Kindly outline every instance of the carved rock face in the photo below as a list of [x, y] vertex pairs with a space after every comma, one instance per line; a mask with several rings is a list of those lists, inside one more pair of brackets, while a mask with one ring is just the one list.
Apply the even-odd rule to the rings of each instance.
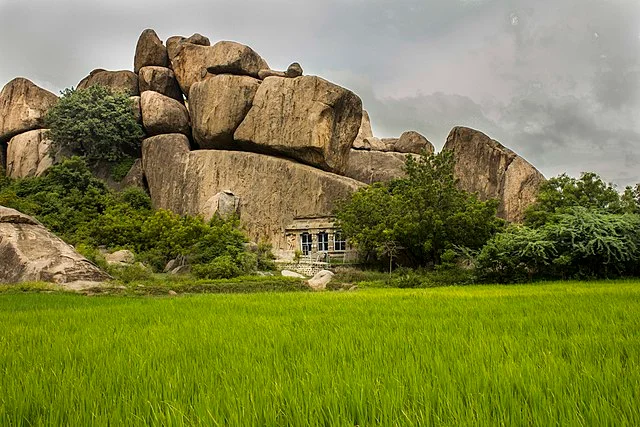
[[181, 214], [206, 214], [210, 209], [212, 197], [221, 192], [230, 191], [240, 200], [240, 219], [251, 241], [271, 241], [276, 248], [286, 248], [284, 228], [297, 217], [325, 216], [333, 211], [338, 201], [346, 198], [365, 184], [282, 158], [260, 154], [236, 151], [212, 150], [189, 151], [189, 141], [184, 135], [171, 134], [148, 138], [143, 143], [143, 158], [144, 170], [154, 207], [168, 209]]
[[346, 169], [350, 149], [361, 125], [362, 105], [360, 98], [348, 90], [315, 76], [303, 76], [296, 78], [267, 77], [260, 85], [248, 114], [235, 132], [235, 140], [254, 145], [263, 151], [272, 152], [292, 158], [327, 171], [342, 174]]
[[463, 127], [456, 127], [451, 132], [443, 149], [453, 151], [455, 162], [454, 172], [460, 188], [471, 193], [477, 193], [481, 201], [493, 198], [500, 200], [498, 216], [512, 222], [522, 221], [525, 210], [530, 205], [535, 202], [540, 184], [545, 180], [544, 176], [528, 162], [509, 149], [479, 131]]
[[62, 284], [79, 281], [100, 282], [106, 280], [110, 277], [92, 263], [76, 252], [73, 248], [51, 233], [34, 219], [13, 209], [0, 206], [0, 273], [0, 283], [15, 283], [27, 281], [44, 281]]
[[58, 97], [52, 93], [39, 87], [27, 79], [21, 78], [17, 78], [6, 84], [0, 93], [0, 142], [6, 142], [14, 136], [27, 131], [44, 127], [44, 118], [48, 110], [58, 102]]

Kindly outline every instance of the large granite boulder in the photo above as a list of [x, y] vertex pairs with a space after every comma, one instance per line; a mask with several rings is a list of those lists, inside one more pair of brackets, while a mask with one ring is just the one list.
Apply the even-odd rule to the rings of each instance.
[[205, 204], [206, 210], [201, 214], [205, 220], [209, 220], [216, 216], [225, 219], [229, 219], [235, 216], [239, 216], [240, 202], [240, 198], [232, 192], [227, 190], [214, 194]]
[[205, 46], [185, 41], [179, 43], [176, 55], [171, 59], [172, 66], [179, 84], [184, 94], [188, 95], [191, 87], [195, 83], [203, 79], [206, 74], [205, 70], [212, 74], [224, 74], [245, 75], [257, 78], [261, 69], [269, 68], [268, 64], [254, 51], [250, 47], [230, 41], [221, 41], [212, 46]]
[[6, 170], [6, 175], [15, 178], [21, 178], [39, 176], [55, 163], [60, 160], [61, 156], [56, 155], [52, 152], [51, 141], [45, 137], [47, 130], [40, 129], [26, 132], [13, 137], [8, 144]]
[[28, 281], [43, 281], [56, 283], [64, 285], [79, 281], [88, 282], [101, 282], [107, 280], [109, 276], [92, 263], [79, 254], [70, 246], [50, 232], [36, 220], [13, 209], [0, 206], [0, 261], [0, 283], [16, 283]]
[[528, 162], [509, 149], [479, 131], [464, 127], [456, 127], [451, 132], [443, 149], [452, 151], [455, 159], [454, 171], [459, 187], [469, 192], [477, 193], [480, 199], [485, 200], [493, 198], [500, 200], [498, 216], [512, 222], [522, 221], [525, 209], [535, 202], [540, 184], [545, 181], [544, 176]]
[[409, 153], [420, 154], [424, 151], [428, 154], [432, 154], [434, 151], [434, 146], [422, 135], [415, 131], [408, 131], [403, 133], [399, 139], [393, 144], [393, 151], [404, 153]]
[[404, 177], [406, 176], [404, 168], [407, 158], [414, 155], [392, 152], [371, 151], [359, 150], [351, 150], [349, 157], [347, 169], [343, 175], [367, 184], [371, 184], [375, 182], [385, 182]]
[[205, 80], [192, 85], [189, 97], [189, 102], [194, 138], [200, 148], [232, 148], [234, 133], [252, 106], [253, 100], [260, 85], [260, 81], [248, 76], [225, 75], [211, 76]]
[[361, 124], [357, 135], [351, 147], [358, 150], [367, 150], [371, 149], [370, 144], [364, 141], [368, 138], [372, 138], [373, 136], [369, 114], [366, 110], [363, 110]]
[[138, 78], [137, 74], [127, 70], [115, 71], [109, 71], [101, 69], [97, 69], [92, 71], [90, 74], [78, 83], [77, 89], [84, 89], [96, 85], [104, 86], [116, 91], [122, 92], [128, 96], [135, 96], [139, 95], [139, 91]]
[[44, 118], [48, 110], [57, 103], [58, 97], [52, 93], [39, 87], [30, 81], [24, 78], [16, 78], [6, 84], [0, 93], [0, 142], [6, 142], [14, 136], [27, 131], [44, 127]]
[[154, 207], [171, 210], [180, 214], [203, 214], [210, 211], [208, 204], [213, 196], [223, 191], [230, 191], [240, 199], [240, 220], [252, 241], [270, 241], [277, 248], [286, 248], [285, 227], [297, 217], [326, 216], [331, 213], [339, 200], [347, 198], [363, 184], [351, 179], [322, 171], [312, 167], [281, 158], [248, 152], [215, 150], [203, 150], [189, 151], [189, 141], [184, 135], [173, 134], [148, 138], [143, 143], [143, 165]]
[[141, 106], [143, 124], [146, 134], [150, 136], [171, 133], [181, 133], [186, 135], [190, 135], [189, 116], [188, 111], [184, 105], [174, 99], [153, 91], [146, 91], [141, 94], [140, 104]]
[[210, 41], [208, 38], [197, 33], [194, 33], [191, 37], [187, 38], [180, 36], [173, 36], [167, 39], [166, 43], [169, 60], [172, 61], [176, 57], [178, 53], [181, 48], [181, 43], [189, 43], [197, 45], [206, 46], [210, 46]]
[[289, 157], [324, 170], [341, 174], [346, 170], [349, 151], [358, 132], [362, 119], [362, 103], [358, 96], [346, 89], [315, 76], [303, 76], [296, 78], [267, 77], [260, 85], [248, 114], [235, 132], [234, 139], [250, 145], [254, 144], [259, 151], [268, 151]]
[[150, 29], [146, 29], [141, 34], [138, 40], [135, 53], [134, 62], [134, 70], [137, 74], [141, 68], [148, 66], [168, 67], [169, 63], [167, 49], [159, 38], [154, 30]]
[[156, 66], [144, 66], [139, 71], [139, 89], [140, 93], [147, 91], [154, 91], [174, 99], [182, 103], [184, 102], [184, 97], [172, 70], [168, 68]]

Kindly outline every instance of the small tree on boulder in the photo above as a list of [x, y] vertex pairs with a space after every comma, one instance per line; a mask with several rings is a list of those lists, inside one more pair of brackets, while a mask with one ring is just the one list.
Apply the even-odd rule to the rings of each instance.
[[140, 150], [141, 140], [144, 135], [142, 128], [137, 122], [133, 114], [133, 104], [127, 95], [119, 92], [114, 92], [102, 86], [97, 85], [84, 89], [65, 89], [59, 102], [52, 108], [48, 112], [45, 119], [46, 126], [50, 129], [48, 136], [56, 149], [80, 154], [92, 161], [103, 160], [111, 162], [116, 162]]

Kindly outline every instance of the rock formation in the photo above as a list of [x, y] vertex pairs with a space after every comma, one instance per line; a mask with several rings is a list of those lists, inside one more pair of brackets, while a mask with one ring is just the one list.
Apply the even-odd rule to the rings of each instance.
[[375, 182], [385, 182], [404, 177], [405, 173], [404, 167], [408, 156], [413, 154], [407, 154], [392, 152], [371, 151], [359, 150], [351, 150], [347, 168], [344, 175], [367, 184], [371, 184]]
[[156, 66], [144, 66], [139, 71], [139, 89], [140, 93], [147, 91], [155, 91], [174, 99], [182, 103], [184, 102], [184, 97], [175, 77], [173, 71], [168, 68]]
[[285, 159], [260, 154], [236, 151], [210, 150], [189, 151], [189, 141], [185, 136], [177, 134], [150, 137], [143, 142], [143, 164], [153, 204], [157, 208], [168, 209], [181, 214], [200, 214], [211, 210], [207, 204], [216, 193], [229, 190], [240, 199], [240, 220], [252, 241], [271, 241], [275, 247], [286, 247], [284, 229], [295, 217], [325, 216], [332, 213], [338, 201], [347, 197], [364, 184], [348, 178], [329, 173]]
[[254, 51], [249, 47], [238, 43], [227, 41], [221, 41], [212, 46], [204, 46], [185, 41], [179, 42], [176, 54], [171, 60], [172, 67], [179, 84], [184, 94], [188, 97], [191, 86], [202, 79], [202, 73], [203, 69], [212, 74], [226, 74], [245, 75], [257, 78], [259, 70], [269, 68], [268, 64]]
[[8, 144], [6, 168], [7, 176], [14, 178], [21, 178], [39, 176], [47, 169], [54, 164], [54, 156], [51, 152], [51, 141], [45, 137], [47, 130], [40, 129], [26, 132], [13, 137]]
[[403, 153], [421, 154], [424, 150], [427, 154], [432, 154], [434, 151], [434, 146], [422, 135], [415, 131], [408, 131], [403, 133], [399, 139], [393, 145], [393, 151]]
[[129, 96], [135, 96], [139, 95], [138, 75], [132, 72], [124, 70], [118, 71], [109, 71], [102, 69], [96, 69], [77, 84], [77, 89], [84, 89], [95, 85], [99, 85], [107, 87], [113, 90], [122, 92]]
[[354, 149], [362, 150], [366, 149], [369, 150], [370, 146], [364, 141], [367, 139], [373, 137], [373, 134], [369, 115], [367, 111], [363, 109], [361, 124], [357, 135], [352, 145]]
[[0, 206], [0, 261], [0, 283], [15, 283], [29, 281], [46, 281], [65, 285], [76, 281], [99, 282], [109, 279], [109, 276], [92, 263], [76, 252], [73, 248], [51, 233], [36, 220], [13, 209]]
[[255, 96], [260, 84], [259, 80], [246, 76], [225, 75], [209, 76], [211, 77], [193, 85], [190, 92], [189, 102], [194, 138], [200, 148], [235, 148], [233, 138], [236, 130], [251, 108]]
[[167, 49], [159, 38], [154, 30], [150, 29], [144, 30], [139, 38], [136, 48], [134, 60], [134, 72], [138, 73], [141, 68], [151, 66], [168, 67], [169, 61], [167, 53]]
[[261, 69], [258, 73], [259, 79], [264, 79], [271, 76], [287, 78], [293, 78], [297, 77], [302, 76], [303, 72], [302, 68], [299, 63], [295, 62], [290, 65], [286, 71], [277, 71], [269, 69]]
[[189, 118], [189, 114], [185, 106], [174, 99], [153, 91], [146, 91], [141, 94], [141, 107], [143, 124], [145, 131], [149, 136], [172, 133], [181, 133], [186, 135], [190, 135]]
[[256, 147], [256, 149], [280, 154], [319, 168], [340, 174], [346, 169], [350, 149], [361, 123], [362, 106], [360, 98], [348, 90], [315, 76], [303, 76], [294, 79], [274, 77], [269, 77], [260, 85], [248, 114], [235, 132], [235, 139]]
[[44, 118], [48, 110], [57, 103], [58, 97], [52, 93], [41, 88], [25, 78], [16, 78], [5, 85], [0, 94], [0, 142], [6, 142], [14, 136], [24, 132], [44, 127]]
[[232, 192], [228, 190], [225, 190], [217, 193], [208, 200], [205, 204], [205, 210], [201, 213], [204, 219], [208, 221], [216, 215], [223, 219], [227, 219], [240, 214], [240, 198]]
[[456, 127], [451, 132], [443, 149], [452, 151], [455, 159], [455, 175], [458, 180], [459, 187], [469, 192], [477, 193], [480, 199], [485, 200], [496, 197], [500, 202], [498, 216], [512, 222], [518, 222], [522, 220], [524, 212], [528, 206], [535, 202], [540, 184], [545, 180], [542, 174], [525, 160], [509, 149], [479, 131], [464, 127]]

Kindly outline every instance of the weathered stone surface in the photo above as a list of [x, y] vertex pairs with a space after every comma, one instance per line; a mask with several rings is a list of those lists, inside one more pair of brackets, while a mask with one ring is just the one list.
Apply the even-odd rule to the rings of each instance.
[[269, 68], [268, 64], [254, 51], [247, 46], [238, 43], [227, 41], [221, 41], [212, 46], [204, 46], [182, 41], [179, 45], [175, 54], [171, 61], [178, 82], [184, 94], [189, 94], [190, 89], [193, 84], [203, 79], [202, 70], [206, 69], [213, 74], [225, 74], [246, 75], [257, 78], [260, 70]]
[[378, 182], [385, 182], [404, 177], [405, 173], [404, 168], [407, 157], [414, 155], [408, 154], [392, 152], [371, 151], [359, 150], [352, 150], [349, 157], [348, 166], [344, 174], [346, 176], [367, 184]]
[[139, 91], [142, 93], [146, 91], [154, 91], [174, 99], [182, 103], [184, 102], [184, 97], [175, 77], [174, 72], [168, 68], [156, 66], [144, 66], [139, 71]]
[[135, 118], [138, 123], [142, 124], [142, 120], [141, 103], [140, 96], [133, 96], [129, 97], [132, 102], [132, 111]]
[[0, 93], [0, 142], [6, 142], [14, 136], [27, 131], [44, 127], [44, 117], [49, 109], [57, 103], [58, 97], [52, 93], [39, 87], [30, 81], [24, 78], [16, 78], [6, 84]]
[[99, 85], [107, 87], [113, 90], [122, 92], [129, 96], [139, 96], [138, 75], [128, 70], [114, 71], [110, 71], [99, 69], [93, 71], [86, 77], [77, 84], [77, 89], [84, 89], [95, 85]]
[[307, 285], [313, 290], [318, 291], [325, 290], [328, 283], [333, 279], [334, 273], [330, 271], [326, 270], [322, 270], [317, 273], [312, 278], [307, 281]]
[[288, 270], [283, 270], [282, 269], [281, 274], [283, 277], [300, 278], [304, 279], [305, 277], [305, 276], [299, 273]]
[[187, 135], [190, 133], [189, 120], [189, 114], [185, 106], [176, 100], [156, 92], [150, 91], [146, 91], [141, 94], [141, 105], [143, 124], [146, 133], [150, 136], [162, 134], [177, 133], [181, 133]]
[[233, 144], [233, 137], [234, 133], [252, 106], [253, 100], [260, 84], [259, 80], [246, 76], [218, 75], [194, 84], [191, 89], [189, 99], [189, 105], [192, 122], [194, 138], [200, 148], [230, 148]]
[[188, 38], [181, 36], [173, 36], [167, 39], [166, 43], [169, 60], [172, 61], [176, 57], [178, 53], [181, 48], [182, 43], [189, 43], [197, 45], [206, 46], [210, 46], [210, 40], [206, 37], [200, 34], [196, 33]]
[[105, 259], [108, 264], [113, 265], [118, 265], [127, 264], [132, 265], [135, 261], [135, 254], [128, 250], [120, 250], [115, 252], [105, 255]]
[[479, 131], [463, 127], [456, 127], [451, 132], [443, 149], [453, 151], [455, 162], [454, 172], [460, 188], [470, 192], [477, 193], [480, 199], [485, 200], [495, 198], [500, 201], [498, 215], [508, 221], [517, 222], [522, 221], [525, 209], [536, 200], [538, 188], [545, 179], [543, 175], [525, 160], [509, 149]]
[[258, 78], [262, 80], [263, 80], [268, 77], [280, 77], [284, 78], [288, 77], [286, 73], [286, 72], [279, 71], [268, 69], [263, 69], [258, 72]]
[[8, 144], [6, 169], [7, 175], [13, 178], [21, 178], [39, 176], [48, 168], [62, 159], [63, 155], [51, 153], [51, 141], [45, 137], [47, 130], [40, 129], [26, 132], [13, 137]]
[[153, 66], [168, 67], [169, 63], [167, 49], [159, 38], [154, 30], [150, 29], [145, 29], [141, 34], [138, 40], [135, 53], [134, 64], [134, 70], [137, 74], [141, 68], [148, 66]]
[[408, 153], [421, 154], [424, 149], [428, 155], [434, 153], [434, 146], [422, 135], [414, 131], [408, 131], [403, 133], [399, 139], [393, 145], [393, 151], [404, 153]]
[[345, 198], [365, 184], [284, 159], [260, 154], [236, 151], [206, 150], [189, 151], [189, 141], [185, 136], [174, 134], [148, 138], [143, 143], [143, 164], [153, 204], [157, 208], [168, 209], [181, 214], [201, 214], [206, 211], [208, 202], [214, 194], [227, 190], [231, 191], [241, 199], [240, 220], [252, 241], [270, 241], [277, 248], [286, 248], [285, 227], [297, 217], [312, 217], [325, 216], [333, 211], [337, 202]]
[[296, 62], [292, 63], [292, 65], [291, 63], [287, 69], [286, 74], [287, 77], [292, 78], [298, 77], [303, 75], [303, 70], [300, 64]]
[[6, 173], [6, 164], [7, 146], [4, 142], [0, 142], [0, 176], [5, 173]]
[[388, 145], [392, 145], [398, 140], [391, 138], [385, 138], [384, 141], [382, 139], [375, 137], [369, 137], [364, 139], [363, 146], [365, 150], [381, 151], [383, 152], [390, 151]]
[[136, 187], [144, 189], [145, 187], [144, 176], [144, 172], [142, 166], [142, 159], [136, 159], [134, 163], [129, 171], [119, 184], [119, 188]]
[[352, 145], [352, 148], [360, 150], [370, 150], [371, 148], [370, 143], [365, 143], [365, 139], [373, 137], [369, 114], [366, 110], [363, 110], [361, 124], [357, 135]]
[[249, 144], [255, 144], [260, 149], [281, 154], [330, 172], [343, 173], [347, 165], [349, 151], [356, 136], [362, 120], [362, 104], [360, 98], [348, 90], [315, 76], [304, 76], [293, 79], [270, 77], [263, 81], [257, 92], [251, 109], [234, 134], [236, 140]]
[[205, 204], [204, 210], [202, 213], [203, 218], [208, 221], [216, 215], [224, 219], [228, 219], [239, 214], [240, 204], [240, 198], [236, 196], [233, 192], [227, 190], [214, 194]]
[[51, 233], [36, 220], [13, 209], [0, 206], [0, 261], [0, 283], [17, 283], [27, 281], [43, 281], [64, 284], [80, 281], [99, 282], [109, 279], [109, 276], [89, 261], [76, 252], [73, 248]]

